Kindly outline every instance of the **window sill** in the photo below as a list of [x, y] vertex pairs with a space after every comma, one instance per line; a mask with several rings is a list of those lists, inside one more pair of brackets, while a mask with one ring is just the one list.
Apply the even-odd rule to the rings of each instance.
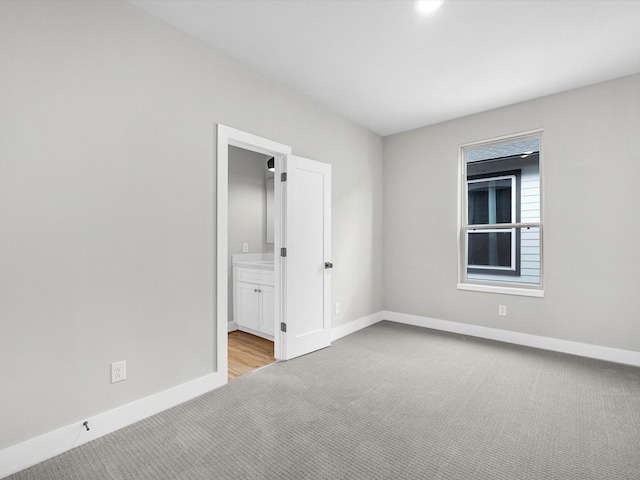
[[504, 286], [463, 283], [458, 283], [457, 286], [458, 290], [462, 290], [492, 293], [523, 296], [543, 298], [544, 296], [544, 290], [540, 289], [510, 287]]

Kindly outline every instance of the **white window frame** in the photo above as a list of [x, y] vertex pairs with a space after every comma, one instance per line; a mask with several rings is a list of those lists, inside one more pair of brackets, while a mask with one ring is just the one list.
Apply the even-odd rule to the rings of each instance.
[[[502, 233], [511, 232], [511, 257], [510, 266], [506, 267], [486, 265], [471, 265], [467, 264], [468, 267], [478, 270], [497, 271], [516, 271], [516, 228], [502, 228], [502, 224], [489, 224], [492, 225], [500, 225], [500, 228], [494, 228], [490, 229], [484, 228], [467, 228], [467, 241], [465, 241], [466, 253], [466, 257], [468, 260], [468, 248], [469, 244], [468, 240], [469, 236], [478, 233]], [[490, 177], [471, 180], [467, 180], [466, 197], [466, 207], [468, 210], [469, 196], [468, 198], [469, 188], [469, 184], [495, 181], [502, 180], [511, 180], [511, 223], [516, 224], [517, 193], [516, 188], [517, 183], [515, 175], [501, 175], [503, 176]]]
[[[543, 241], [544, 206], [543, 179], [543, 148], [542, 129], [532, 130], [459, 145], [459, 168], [458, 197], [459, 201], [458, 216], [458, 289], [471, 291], [535, 297], [544, 297], [543, 277], [544, 272]], [[540, 222], [500, 224], [500, 231], [509, 228], [513, 229], [530, 227], [539, 229], [540, 241], [540, 281], [539, 285], [530, 286], [526, 285], [511, 285], [498, 282], [490, 282], [471, 280], [467, 279], [468, 244], [466, 240], [469, 230], [495, 230], [495, 225], [468, 225], [468, 208], [467, 197], [468, 193], [467, 166], [465, 155], [466, 151], [493, 144], [501, 144], [521, 140], [525, 140], [529, 138], [538, 138], [540, 143], [539, 154], [540, 208]]]

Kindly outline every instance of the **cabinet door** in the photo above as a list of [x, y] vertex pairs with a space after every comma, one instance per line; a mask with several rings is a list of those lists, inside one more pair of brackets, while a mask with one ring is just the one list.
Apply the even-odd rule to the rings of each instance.
[[260, 285], [242, 282], [237, 282], [236, 285], [236, 316], [235, 320], [238, 325], [256, 330], [260, 330], [261, 302]]
[[274, 287], [261, 285], [259, 288], [261, 291], [260, 295], [261, 297], [261, 326], [260, 330], [264, 333], [270, 335], [274, 335]]

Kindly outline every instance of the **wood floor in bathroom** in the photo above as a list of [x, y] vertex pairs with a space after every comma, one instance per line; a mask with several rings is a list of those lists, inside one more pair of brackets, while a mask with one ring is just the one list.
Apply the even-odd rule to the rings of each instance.
[[228, 332], [228, 379], [233, 380], [264, 366], [271, 364], [275, 361], [274, 354], [274, 343], [266, 339], [237, 330], [239, 331]]

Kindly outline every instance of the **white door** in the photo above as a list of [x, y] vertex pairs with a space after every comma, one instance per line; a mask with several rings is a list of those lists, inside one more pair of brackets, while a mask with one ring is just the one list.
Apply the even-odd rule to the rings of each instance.
[[331, 342], [331, 318], [330, 314], [331, 286], [331, 165], [291, 155], [286, 155], [286, 181], [282, 183], [284, 192], [284, 209], [283, 242], [282, 246], [286, 248], [286, 256], [281, 259], [283, 263], [282, 294], [286, 314], [282, 320], [285, 325], [280, 329], [283, 336], [283, 359], [290, 359], [329, 346]]

